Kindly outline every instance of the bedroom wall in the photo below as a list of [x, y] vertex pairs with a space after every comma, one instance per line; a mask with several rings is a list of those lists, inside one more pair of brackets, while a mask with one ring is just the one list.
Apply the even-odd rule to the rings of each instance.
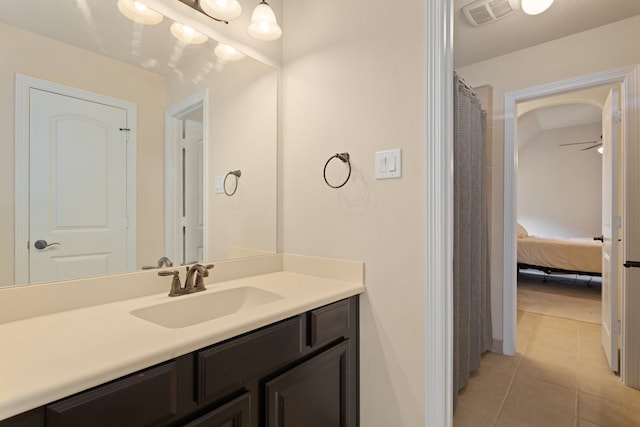
[[502, 340], [503, 332], [503, 300], [502, 295], [503, 243], [503, 209], [504, 119], [504, 94], [508, 92], [628, 65], [640, 63], [640, 52], [636, 41], [640, 39], [640, 15], [628, 19], [498, 57], [460, 68], [456, 71], [472, 86], [492, 85], [494, 89], [493, 158], [494, 171], [493, 176], [492, 243], [493, 241], [491, 258], [493, 332], [495, 340]]
[[518, 222], [526, 228], [530, 235], [545, 237], [592, 237], [600, 234], [601, 222], [602, 169], [601, 165], [602, 157], [595, 149], [583, 151], [575, 146], [561, 146], [557, 144], [598, 139], [601, 133], [601, 123], [594, 123], [586, 125], [574, 126], [542, 131], [518, 152]]

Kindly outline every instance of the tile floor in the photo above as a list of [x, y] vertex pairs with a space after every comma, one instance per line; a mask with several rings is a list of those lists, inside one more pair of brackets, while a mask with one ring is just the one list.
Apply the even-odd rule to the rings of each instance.
[[550, 427], [591, 427], [595, 426], [612, 427], [640, 426], [640, 391], [624, 386], [616, 375], [609, 371], [604, 353], [600, 344], [600, 325], [527, 312], [518, 311], [517, 354], [512, 357], [487, 352], [482, 360], [480, 369], [474, 373], [467, 387], [461, 391], [454, 417], [454, 427], [482, 427], [486, 426], [505, 427], [535, 426]]

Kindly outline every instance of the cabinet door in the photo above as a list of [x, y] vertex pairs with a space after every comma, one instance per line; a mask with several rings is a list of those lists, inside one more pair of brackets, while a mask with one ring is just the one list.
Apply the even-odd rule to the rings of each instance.
[[251, 397], [249, 391], [241, 396], [224, 405], [185, 425], [185, 427], [251, 427]]
[[265, 384], [265, 392], [268, 427], [355, 427], [353, 410], [350, 406], [351, 389], [356, 385], [350, 383], [349, 366], [349, 339], [302, 364], [295, 367]]

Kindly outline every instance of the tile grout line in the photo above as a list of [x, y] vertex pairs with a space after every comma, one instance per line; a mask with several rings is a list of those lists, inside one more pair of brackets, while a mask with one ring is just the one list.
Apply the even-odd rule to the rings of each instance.
[[528, 345], [529, 337], [527, 337], [527, 341], [524, 349], [521, 355], [520, 359], [517, 363], [512, 376], [511, 377], [509, 384], [501, 402], [492, 424], [492, 427], [495, 427], [498, 419], [503, 409], [506, 402], [508, 396], [511, 391], [516, 375], [519, 369], [523, 359], [526, 352], [526, 349]]

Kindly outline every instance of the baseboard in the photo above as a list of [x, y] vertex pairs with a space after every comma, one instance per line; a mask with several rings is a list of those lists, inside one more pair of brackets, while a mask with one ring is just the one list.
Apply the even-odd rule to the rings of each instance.
[[501, 354], [503, 354], [503, 341], [494, 338], [492, 344], [490, 351], [495, 352]]

